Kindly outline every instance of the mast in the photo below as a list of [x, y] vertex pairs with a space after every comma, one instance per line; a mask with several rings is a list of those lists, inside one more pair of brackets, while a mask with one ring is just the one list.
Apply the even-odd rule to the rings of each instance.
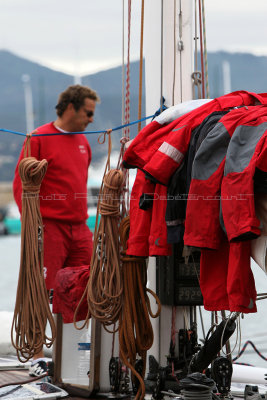
[[193, 4], [192, 0], [168, 0], [167, 2], [162, 0], [146, 0], [145, 7], [144, 42], [145, 66], [146, 100], [146, 114], [149, 115], [159, 108], [161, 95], [163, 95], [168, 106], [192, 99], [192, 80], [191, 76], [193, 69]]
[[[145, 66], [146, 106], [146, 114], [151, 115], [161, 106], [164, 98], [167, 107], [189, 100], [193, 98], [192, 81], [191, 75], [193, 71], [193, 0], [188, 0], [146, 0], [145, 5], [144, 44]], [[170, 336], [172, 315], [172, 306], [163, 306], [160, 317], [151, 321], [153, 326], [154, 336], [154, 342], [152, 347], [148, 353], [153, 355], [162, 367], [166, 365], [166, 355], [169, 351]], [[148, 279], [150, 287], [155, 291], [156, 289], [156, 261], [155, 257], [150, 257], [148, 269]], [[184, 328], [184, 313], [181, 307], [176, 311], [176, 329]]]

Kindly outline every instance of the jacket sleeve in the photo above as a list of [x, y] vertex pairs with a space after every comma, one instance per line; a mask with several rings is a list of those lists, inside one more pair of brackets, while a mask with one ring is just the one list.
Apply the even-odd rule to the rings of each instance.
[[266, 122], [255, 126], [240, 126], [232, 137], [227, 151], [224, 172], [224, 177], [222, 181], [221, 197], [223, 222], [229, 241], [249, 240], [254, 239], [261, 234], [260, 226], [260, 222], [256, 215], [254, 197], [254, 180], [255, 168], [257, 167], [264, 171], [267, 171], [267, 164], [266, 160], [267, 150], [267, 139]]

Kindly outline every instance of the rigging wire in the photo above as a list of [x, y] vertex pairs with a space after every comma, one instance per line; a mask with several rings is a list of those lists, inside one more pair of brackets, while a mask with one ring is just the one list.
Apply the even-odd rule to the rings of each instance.
[[239, 351], [236, 357], [233, 358], [233, 362], [240, 358], [246, 349], [248, 345], [251, 345], [255, 352], [265, 361], [267, 361], [267, 357], [263, 356], [263, 355], [257, 348], [253, 342], [249, 340], [247, 340], [240, 351], [240, 348]]
[[[140, 120], [142, 115], [142, 90], [143, 70], [143, 44], [144, 20], [144, 0], [142, 0], [141, 9], [141, 23], [140, 42], [140, 52], [139, 71], [139, 94], [138, 113], [138, 119]], [[141, 121], [138, 122], [138, 132], [140, 132], [141, 128]]]
[[206, 0], [202, 0], [202, 10], [203, 28], [204, 47], [204, 57], [205, 71], [205, 75], [206, 93], [206, 98], [210, 98], [209, 90], [208, 71], [208, 65], [207, 54], [206, 35], [206, 31], [205, 14], [205, 10], [204, 1]]
[[[125, 105], [125, 123], [128, 124], [130, 120], [130, 44], [131, 24], [131, 0], [128, 0], [128, 41], [127, 58], [126, 79], [126, 84]], [[124, 134], [125, 137], [129, 137], [129, 127], [126, 127]]]
[[183, 102], [183, 77], [182, 58], [182, 51], [184, 48], [182, 37], [182, 21], [183, 23], [182, 16], [182, 11], [181, 0], [179, 0], [179, 46], [178, 48], [180, 52], [180, 102]]
[[[232, 361], [231, 352], [230, 340], [227, 340], [225, 344], [227, 356], [230, 361]], [[225, 319], [226, 319], [226, 314], [225, 310], [222, 310], [221, 313], [222, 318]]]
[[164, 9], [163, 4], [163, 0], [161, 0], [161, 43], [160, 68], [160, 107], [161, 113], [163, 110], [163, 13]]
[[200, 49], [201, 67], [201, 71], [202, 83], [201, 81], [202, 87], [202, 98], [205, 98], [205, 94], [204, 77], [204, 68], [203, 49], [203, 44], [202, 25], [202, 15], [201, 0], [199, 0], [199, 22], [200, 40]]
[[125, 55], [124, 51], [125, 43], [124, 45], [125, 26], [124, 22], [125, 14], [125, 7], [124, 0], [122, 0], [122, 122], [121, 122], [123, 126], [125, 122], [125, 104], [123, 100], [125, 95]]
[[[92, 131], [69, 132], [67, 133], [62, 132], [54, 133], [49, 133], [49, 132], [41, 134], [36, 133], [37, 131], [33, 132], [35, 136], [49, 136], [65, 135], [86, 134], [104, 134], [109, 130], [107, 129], [104, 130]], [[135, 120], [137, 121], [130, 122], [110, 129], [111, 131], [115, 131], [120, 130], [126, 127], [131, 126], [139, 122], [139, 120]], [[16, 134], [17, 135], [23, 136], [27, 137], [27, 133], [20, 132], [12, 130], [1, 128], [0, 127], [0, 132]], [[144, 121], [148, 119], [152, 119], [156, 116], [158, 115], [157, 112], [156, 113], [147, 117], [142, 118], [140, 121]]]
[[[129, 126], [123, 130], [123, 136], [121, 139], [121, 148], [119, 158], [118, 156], [117, 170], [121, 169], [124, 176], [124, 180], [123, 195], [121, 205], [121, 211], [123, 217], [128, 213], [130, 204], [129, 191], [129, 170], [122, 167], [121, 163], [125, 150], [125, 146], [126, 142], [130, 140], [130, 131]], [[128, 0], [128, 38], [127, 42], [128, 46], [127, 51], [127, 69], [125, 101], [125, 122], [129, 124], [130, 118], [130, 49], [131, 27], [131, 0]], [[123, 101], [123, 96], [122, 101]]]
[[[233, 313], [235, 312], [231, 312], [226, 320], [226, 323], [223, 330], [221, 337], [221, 346], [222, 352], [228, 359], [229, 357], [227, 356], [231, 356], [235, 349], [238, 343], [239, 346], [239, 348], [238, 352], [240, 351], [241, 341], [241, 329], [240, 318], [240, 314], [239, 312]], [[224, 352], [223, 347], [223, 339], [224, 335], [227, 325], [230, 320], [235, 320], [236, 318], [237, 324], [237, 329], [236, 340], [233, 349], [228, 352], [228, 348], [226, 346], [226, 352]]]
[[173, 37], [174, 51], [173, 55], [174, 59], [173, 72], [173, 79], [172, 96], [172, 107], [174, 104], [174, 95], [175, 91], [176, 75], [176, 0], [173, 0], [174, 13], [174, 22]]
[[197, 49], [198, 51], [197, 46], [197, 38], [198, 40], [197, 33], [197, 0], [195, 0], [195, 38], [194, 36], [195, 44], [195, 70], [196, 72], [198, 68], [198, 64]]
[[194, 37], [195, 43], [195, 50], [194, 54], [195, 62], [195, 70], [192, 74], [193, 84], [193, 97], [195, 100], [196, 96], [196, 87], [197, 89], [197, 98], [201, 98], [201, 76], [201, 72], [197, 70], [198, 68], [198, 52], [197, 54], [198, 49], [197, 40], [198, 40], [197, 31], [197, 0], [195, 0], [195, 33]]

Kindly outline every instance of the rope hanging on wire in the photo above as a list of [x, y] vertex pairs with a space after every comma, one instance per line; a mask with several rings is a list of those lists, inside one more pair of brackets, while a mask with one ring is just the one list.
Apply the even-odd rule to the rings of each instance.
[[[27, 157], [22, 159], [19, 165], [19, 173], [22, 183], [22, 188], [21, 245], [20, 269], [17, 290], [16, 300], [11, 333], [11, 341], [16, 350], [18, 359], [22, 362], [26, 362], [41, 350], [43, 346], [51, 347], [55, 339], [56, 331], [54, 320], [49, 305], [49, 301], [43, 274], [43, 229], [42, 220], [39, 207], [39, 192], [42, 181], [47, 169], [47, 160], [38, 161], [33, 157]], [[46, 330], [47, 322], [50, 326], [51, 330], [51, 339], [46, 334]], [[29, 140], [27, 140], [25, 146], [25, 152], [30, 153]]]
[[[146, 259], [141, 257], [126, 256], [126, 246], [129, 235], [130, 225], [129, 217], [125, 217], [120, 224], [120, 239], [123, 251], [122, 252], [123, 297], [121, 314], [119, 322], [119, 333], [120, 357], [123, 363], [131, 370], [135, 384], [134, 386], [138, 388], [135, 399], [143, 399], [145, 395], [144, 377], [146, 366], [146, 358], [147, 352], [152, 346], [154, 337], [150, 317], [155, 318], [159, 316], [161, 309], [160, 301], [154, 292], [146, 287], [147, 283], [147, 272]], [[148, 293], [152, 295], [156, 301], [158, 307], [157, 312], [153, 314], [149, 300]], [[142, 373], [136, 371], [135, 366], [137, 354], [141, 357], [142, 363]]]
[[[110, 156], [112, 147], [110, 131], [107, 131], [109, 143], [108, 156], [99, 195], [94, 236], [94, 243], [90, 269], [90, 277], [80, 304], [86, 294], [87, 298], [89, 312], [87, 318], [91, 315], [100, 321], [106, 330], [108, 326], [115, 324], [119, 317], [121, 309], [122, 287], [119, 251], [119, 237], [118, 226], [120, 218], [120, 198], [124, 181], [124, 176], [122, 171], [114, 169], [110, 171]], [[101, 143], [105, 143], [105, 135]], [[99, 226], [98, 224], [99, 214], [100, 216]]]

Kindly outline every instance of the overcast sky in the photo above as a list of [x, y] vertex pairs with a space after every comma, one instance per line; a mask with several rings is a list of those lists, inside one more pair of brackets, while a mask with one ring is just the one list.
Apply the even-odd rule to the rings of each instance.
[[[122, 59], [122, 0], [0, 0], [0, 48], [9, 50], [24, 57], [50, 67], [75, 75], [82, 75], [120, 64]], [[207, 44], [208, 51], [224, 50], [250, 52], [260, 55], [267, 55], [267, 0], [205, 0]], [[139, 55], [140, 7], [141, 0], [132, 0], [132, 28], [131, 59], [137, 59]]]

